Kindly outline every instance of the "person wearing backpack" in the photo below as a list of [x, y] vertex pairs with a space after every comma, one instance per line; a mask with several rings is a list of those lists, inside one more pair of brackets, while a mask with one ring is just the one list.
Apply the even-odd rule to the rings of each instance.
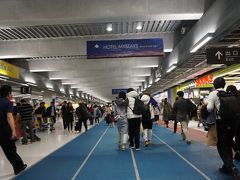
[[151, 96], [147, 94], [145, 94], [141, 97], [141, 101], [143, 101], [145, 106], [146, 110], [142, 115], [142, 119], [143, 133], [144, 143], [145, 147], [152, 143], [152, 129], [153, 123], [152, 119], [154, 119], [154, 111], [153, 106], [150, 102]]
[[[234, 127], [235, 127], [234, 131], [235, 141], [233, 141], [232, 145], [234, 146], [232, 147], [235, 152], [234, 159], [239, 161], [240, 159], [240, 122], [239, 118], [237, 119], [235, 119], [233, 126]], [[237, 89], [236, 86], [232, 85], [230, 85], [226, 88], [226, 92], [229, 93], [230, 93], [238, 99], [238, 100], [240, 104], [240, 97]]]
[[182, 137], [184, 141], [188, 144], [191, 144], [191, 140], [189, 134], [188, 128], [189, 118], [189, 100], [184, 98], [183, 99], [184, 93], [183, 91], [178, 91], [177, 94], [179, 98], [178, 99], [174, 104], [173, 107], [173, 111], [175, 115], [176, 113], [176, 120], [181, 123], [182, 131]]
[[220, 104], [221, 99], [219, 92], [226, 93], [224, 90], [225, 85], [225, 81], [223, 77], [219, 77], [215, 79], [213, 83], [215, 90], [210, 93], [208, 99], [207, 110], [210, 112], [214, 111], [216, 114], [216, 129], [218, 142], [217, 140], [217, 149], [220, 156], [224, 164], [223, 165], [219, 170], [220, 172], [234, 176], [239, 178], [238, 174], [238, 170], [234, 164], [233, 162], [232, 145], [233, 136], [232, 131], [231, 124], [229, 120], [230, 119], [226, 119], [219, 115], [221, 110], [220, 111], [222, 102]]
[[[129, 129], [128, 127], [129, 134], [130, 148], [134, 148], [134, 144], [137, 151], [140, 150], [140, 130], [141, 118], [142, 116], [139, 111], [137, 111], [140, 103], [138, 98], [139, 98], [139, 94], [132, 88], [129, 88], [127, 91], [127, 97], [128, 101], [127, 114], [128, 123]], [[142, 101], [140, 99], [141, 103]], [[144, 104], [142, 103], [143, 105], [144, 107]], [[137, 102], [139, 103], [136, 103]]]

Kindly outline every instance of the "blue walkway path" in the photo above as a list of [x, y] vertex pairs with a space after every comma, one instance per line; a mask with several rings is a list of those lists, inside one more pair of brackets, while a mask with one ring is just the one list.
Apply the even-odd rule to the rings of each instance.
[[15, 178], [17, 180], [43, 179], [60, 180], [60, 179], [73, 180], [77, 179], [84, 180], [135, 180], [133, 179], [142, 180], [164, 180], [169, 179], [178, 180], [192, 180], [211, 179], [226, 180], [231, 178], [219, 173], [218, 169], [222, 164], [216, 151], [214, 148], [210, 148], [205, 145], [195, 142], [189, 145], [182, 141], [180, 136], [174, 134], [169, 130], [160, 126], [154, 126], [153, 133], [153, 144], [146, 148], [142, 146], [141, 151], [136, 151], [127, 149], [126, 151], [119, 151], [117, 143], [117, 129], [108, 127], [103, 123], [101, 123], [86, 133], [79, 136], [72, 141], [48, 156], [41, 161], [24, 172]]

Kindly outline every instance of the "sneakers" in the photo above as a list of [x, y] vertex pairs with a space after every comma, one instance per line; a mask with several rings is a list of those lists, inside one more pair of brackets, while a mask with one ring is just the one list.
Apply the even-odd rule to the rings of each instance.
[[129, 146], [129, 149], [133, 149], [135, 147], [133, 146]]
[[225, 174], [232, 175], [234, 179], [238, 180], [237, 179], [239, 180], [240, 178], [240, 176], [238, 174], [239, 171], [238, 168], [235, 167], [231, 168], [227, 168], [227, 167], [223, 165], [220, 169], [219, 167], [219, 170], [220, 172]]
[[121, 145], [121, 148], [120, 149], [124, 151], [126, 148], [126, 146], [125, 145]]
[[148, 143], [149, 145], [153, 143], [152, 142], [151, 140], [148, 140]]
[[145, 141], [144, 144], [145, 148], [146, 147], [149, 145], [149, 141]]
[[140, 148], [136, 148], [136, 151], [140, 151]]
[[24, 164], [22, 168], [19, 170], [14, 171], [14, 174], [17, 175], [21, 172], [27, 168], [27, 164]]
[[191, 144], [191, 141], [190, 140], [186, 140], [187, 145], [188, 144]]

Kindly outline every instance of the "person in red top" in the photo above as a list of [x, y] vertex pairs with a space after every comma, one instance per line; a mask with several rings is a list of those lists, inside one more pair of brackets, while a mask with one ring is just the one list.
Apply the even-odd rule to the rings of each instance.
[[7, 85], [3, 85], [0, 90], [0, 96], [1, 94], [0, 101], [0, 145], [7, 158], [12, 165], [14, 170], [15, 175], [19, 174], [19, 173], [25, 169], [26, 169], [27, 165], [23, 163], [22, 159], [21, 158], [17, 153], [17, 151], [15, 143], [16, 137], [17, 139], [16, 134], [13, 116], [13, 105], [11, 101], [12, 97], [11, 92], [12, 92], [12, 88], [11, 87]]

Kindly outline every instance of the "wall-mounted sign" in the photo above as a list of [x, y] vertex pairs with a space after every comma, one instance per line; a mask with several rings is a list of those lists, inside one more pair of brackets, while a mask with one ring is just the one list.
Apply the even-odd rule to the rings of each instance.
[[24, 86], [23, 85], [20, 89], [21, 94], [32, 94], [32, 90], [31, 87]]
[[87, 58], [89, 59], [104, 58], [110, 58], [129, 57], [143, 57], [156, 56], [160, 56], [164, 55], [163, 43], [163, 39], [157, 38], [153, 39], [137, 39], [117, 40], [93, 41], [87, 41]]
[[112, 93], [113, 95], [118, 94], [121, 92], [123, 92], [127, 93], [127, 89], [112, 89]]
[[207, 58], [207, 64], [224, 64], [228, 65], [240, 63], [240, 48], [210, 48], [206, 50]]
[[20, 69], [17, 67], [4, 61], [0, 60], [0, 74], [7, 76], [12, 78], [19, 79]]
[[196, 87], [198, 87], [204, 85], [210, 84], [213, 83], [213, 75], [211, 74], [208, 75], [200, 78], [195, 81], [196, 85]]

